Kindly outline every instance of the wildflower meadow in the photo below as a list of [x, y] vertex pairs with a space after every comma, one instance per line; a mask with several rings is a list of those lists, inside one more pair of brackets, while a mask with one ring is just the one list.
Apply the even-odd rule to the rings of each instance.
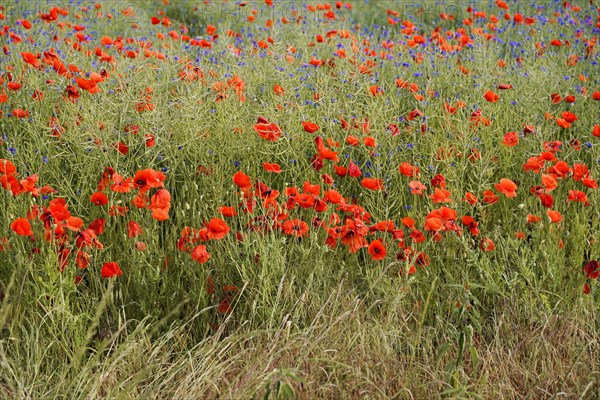
[[515, 0], [364, 0], [319, 2], [295, 0], [92, 0], [50, 1], [1, 0], [0, 9], [0, 399], [432, 399], [600, 399], [600, 66], [600, 5], [597, 1]]

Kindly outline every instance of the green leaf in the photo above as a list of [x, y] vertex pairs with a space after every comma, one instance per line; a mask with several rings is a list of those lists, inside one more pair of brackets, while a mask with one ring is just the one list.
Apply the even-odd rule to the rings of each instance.
[[288, 384], [285, 384], [281, 385], [278, 398], [285, 400], [291, 400], [295, 399], [295, 396], [293, 391], [290, 385]]
[[471, 362], [474, 374], [476, 374], [479, 368], [479, 360], [480, 362], [479, 356], [477, 350], [474, 346], [470, 346], [469, 350], [470, 354]]

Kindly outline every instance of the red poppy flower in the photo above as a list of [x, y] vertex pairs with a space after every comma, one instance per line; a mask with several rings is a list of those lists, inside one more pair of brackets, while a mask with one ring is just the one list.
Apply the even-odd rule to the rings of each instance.
[[344, 200], [341, 194], [337, 191], [333, 189], [329, 189], [331, 190], [326, 191], [324, 195], [324, 199], [329, 202], [335, 204], [339, 204], [343, 202]]
[[10, 81], [12, 82], [8, 82], [6, 86], [7, 86], [9, 90], [16, 91], [20, 90], [22, 86], [22, 84], [18, 82]]
[[124, 155], [128, 154], [129, 150], [129, 147], [124, 142], [120, 141], [121, 142], [114, 143], [113, 146], [117, 151], [123, 155]]
[[36, 68], [40, 68], [40, 62], [33, 53], [27, 52], [22, 52], [20, 53], [23, 59], [26, 63], [31, 65]]
[[320, 194], [321, 189], [319, 184], [311, 184], [310, 181], [306, 181], [303, 183], [303, 187], [302, 189], [304, 193], [309, 193], [314, 195], [317, 196]]
[[427, 217], [425, 221], [424, 227], [425, 231], [431, 231], [436, 232], [444, 229], [444, 222], [441, 218], [433, 217]]
[[131, 200], [131, 204], [140, 209], [146, 208], [148, 206], [148, 202], [149, 200], [147, 194], [139, 193]]
[[[94, 229], [88, 227], [88, 229], [78, 232], [75, 243], [78, 248], [90, 247], [94, 247], [100, 249], [104, 247], [98, 240], [96, 232]], [[89, 225], [92, 226], [92, 224]]]
[[156, 145], [155, 136], [151, 134], [146, 134], [145, 137], [145, 146], [149, 148], [152, 147], [153, 147]]
[[[419, 109], [415, 109], [413, 110], [407, 114], [406, 118], [408, 121], [412, 121], [423, 116], [423, 114]], [[426, 132], [421, 132], [424, 133]], [[415, 96], [416, 98], [416, 95]]]
[[251, 188], [252, 187], [252, 183], [250, 177], [244, 173], [240, 171], [237, 171], [233, 176], [233, 181], [240, 189], [244, 191]]
[[24, 110], [19, 108], [15, 108], [12, 112], [12, 115], [18, 118], [25, 118], [29, 116], [29, 112], [28, 110]]
[[4, 159], [0, 159], [0, 173], [3, 174], [12, 175], [16, 173], [16, 167], [10, 160]]
[[135, 237], [143, 233], [143, 230], [141, 226], [136, 222], [132, 220], [128, 222], [128, 237], [131, 238]]
[[32, 236], [33, 234], [32, 229], [31, 231], [31, 226], [28, 220], [24, 218], [17, 218], [12, 222], [11, 226], [11, 230], [12, 230], [17, 234], [21, 236]]
[[301, 207], [305, 209], [311, 208], [314, 206], [315, 202], [315, 197], [313, 194], [307, 193], [303, 193], [295, 196], [294, 196], [293, 200]]
[[339, 237], [344, 245], [348, 246], [348, 250], [353, 254], [359, 250], [364, 247], [370, 246], [364, 236], [369, 233], [369, 229], [359, 218], [354, 218], [354, 220], [350, 219], [346, 220], [346, 224], [342, 227], [339, 233]]
[[438, 187], [442, 189], [445, 189], [446, 187], [446, 182], [445, 178], [442, 174], [438, 174], [432, 178], [430, 182], [433, 187]]
[[429, 265], [429, 256], [423, 252], [421, 251], [417, 253], [417, 257], [415, 259], [415, 264], [416, 264], [421, 267], [425, 267]]
[[203, 264], [207, 262], [211, 257], [212, 256], [208, 253], [205, 245], [198, 245], [192, 250], [191, 255], [192, 259], [196, 261], [201, 264]]
[[542, 174], [542, 184], [544, 185], [546, 192], [550, 192], [557, 188], [558, 184], [556, 179], [551, 175], [547, 174]]
[[516, 192], [517, 188], [517, 186], [511, 179], [502, 178], [498, 184], [495, 184], [495, 187], [498, 192], [503, 194], [507, 197], [510, 198], [515, 197], [517, 196]]
[[395, 225], [393, 221], [391, 220], [385, 220], [377, 223], [369, 227], [369, 231], [372, 232], [378, 231], [391, 232], [395, 229]]
[[594, 190], [598, 188], [598, 183], [596, 180], [589, 178], [583, 178], [582, 181], [583, 185]]
[[414, 227], [416, 223], [414, 219], [410, 217], [403, 217], [401, 221], [403, 225], [404, 225], [409, 228], [413, 228]]
[[492, 204], [496, 203], [498, 201], [498, 197], [497, 196], [494, 192], [490, 190], [486, 190], [483, 194], [483, 200], [485, 203]]
[[91, 79], [89, 80], [81, 78], [76, 78], [76, 82], [78, 86], [82, 89], [87, 91], [92, 94], [99, 92], [100, 92], [100, 88], [97, 85], [98, 81], [97, 83], [96, 81]]
[[319, 125], [318, 125], [315, 123], [307, 121], [303, 121], [302, 124], [305, 131], [309, 133], [313, 133], [319, 130], [320, 129]]
[[528, 158], [527, 162], [522, 165], [522, 167], [523, 171], [528, 172], [530, 171], [535, 173], [539, 173], [544, 166], [544, 159], [540, 157], [534, 157], [536, 156]]
[[583, 270], [586, 275], [587, 279], [598, 279], [600, 276], [600, 263], [596, 260], [592, 260], [584, 266]]
[[453, 106], [446, 102], [444, 102], [444, 109], [451, 114], [455, 114], [457, 110], [457, 108]]
[[66, 228], [67, 228], [75, 232], [78, 232], [83, 225], [83, 220], [80, 218], [71, 216], [66, 219]]
[[589, 178], [589, 169], [587, 165], [583, 164], [574, 164], [572, 170], [573, 174], [572, 177], [574, 181], [578, 182], [585, 178]]
[[307, 235], [309, 231], [309, 227], [307, 223], [300, 219], [296, 218], [295, 219], [287, 220], [282, 224], [282, 229], [285, 234], [291, 236], [299, 237], [303, 237]]
[[493, 92], [488, 90], [488, 91], [485, 92], [484, 97], [488, 102], [494, 102], [498, 101], [499, 97], [496, 93]]
[[571, 169], [565, 161], [558, 161], [557, 163], [549, 168], [548, 167], [548, 172], [551, 174], [555, 174], [559, 177], [566, 177], [571, 171]]
[[419, 173], [419, 168], [414, 166], [408, 162], [404, 162], [400, 164], [399, 169], [400, 173], [406, 176], [411, 177], [416, 177]]
[[368, 178], [364, 178], [361, 182], [361, 186], [362, 186], [370, 190], [381, 190], [384, 188], [382, 179]]
[[569, 190], [569, 195], [567, 201], [571, 201], [580, 202], [587, 206], [589, 206], [590, 205], [589, 200], [587, 196], [584, 192], [576, 190]]
[[285, 91], [283, 87], [279, 85], [275, 84], [273, 89], [275, 94], [280, 96], [285, 94]]
[[356, 178], [362, 176], [362, 172], [359, 167], [358, 165], [351, 161], [348, 168], [348, 172], [351, 177]]
[[504, 137], [503, 144], [509, 147], [513, 147], [517, 145], [519, 143], [518, 134], [515, 132], [507, 132]]
[[126, 193], [130, 191], [134, 186], [133, 178], [129, 178], [125, 179], [118, 173], [114, 173], [111, 178], [114, 183], [110, 186], [111, 191], [122, 193]]
[[[314, 154], [310, 161], [311, 163], [312, 168], [316, 170], [314, 171], [318, 171], [323, 168], [324, 164], [323, 162], [323, 158], [317, 154]], [[319, 148], [320, 151], [323, 148]]]
[[[228, 296], [220, 302], [219, 307], [218, 305], [217, 311], [222, 314], [228, 314], [230, 313], [234, 310], [231, 306], [230, 297]], [[252, 15], [248, 17], [249, 21], [251, 17], [255, 17]]]
[[420, 231], [417, 229], [413, 229], [411, 232], [411, 234], [409, 236], [414, 243], [421, 243], [425, 241], [426, 239], [425, 235]]
[[369, 90], [371, 94], [371, 95], [375, 96], [384, 94], [384, 92], [382, 88], [380, 86], [376, 85], [371, 85], [373, 86], [370, 86]]
[[222, 215], [226, 217], [232, 217], [237, 215], [238, 214], [234, 207], [224, 206], [218, 208], [218, 212]]
[[486, 252], [492, 251], [495, 249], [495, 245], [492, 239], [488, 238], [484, 238], [481, 242], [480, 245], [480, 249]]
[[165, 189], [158, 189], [151, 199], [151, 204], [147, 207], [151, 210], [159, 209], [163, 209], [168, 210], [170, 207], [171, 196], [169, 192]]
[[526, 237], [525, 233], [520, 231], [519, 232], [515, 232], [514, 236], [515, 236], [516, 239], [520, 240], [524, 240]]
[[346, 167], [337, 165], [334, 165], [335, 174], [341, 177], [345, 177], [347, 175], [348, 171], [348, 170]]
[[95, 192], [97, 193], [92, 194], [90, 198], [91, 202], [98, 206], [106, 205], [108, 202], [108, 198], [105, 193], [99, 192]]
[[529, 125], [525, 124], [524, 125], [523, 131], [524, 135], [531, 134], [535, 132], [535, 127], [533, 125]]
[[273, 163], [269, 163], [263, 162], [263, 164], [262, 164], [265, 171], [270, 172], [277, 173], [281, 173], [282, 171], [279, 165], [280, 164]]
[[321, 176], [324, 183], [324, 184], [328, 185], [332, 185], [334, 184], [334, 180], [330, 175], [326, 174], [322, 174], [322, 176]]
[[559, 212], [549, 209], [547, 211], [548, 216], [550, 219], [552, 223], [557, 223], [561, 221], [562, 221], [563, 217], [562, 216]]
[[561, 115], [564, 120], [569, 123], [573, 123], [574, 122], [579, 119], [578, 118], [577, 115], [571, 112], [567, 111], [566, 111], [561, 114]]
[[323, 147], [318, 148], [319, 158], [330, 160], [334, 160], [332, 161], [337, 162], [340, 160], [337, 156], [338, 152], [335, 152], [328, 148], [323, 146]]
[[101, 235], [104, 231], [104, 227], [107, 221], [103, 218], [98, 218], [93, 221], [88, 225], [88, 229], [92, 230], [95, 234], [96, 235]]
[[357, 146], [360, 144], [360, 140], [357, 138], [353, 136], [348, 136], [346, 139], [346, 143], [349, 145], [353, 146]]
[[370, 243], [370, 244], [368, 248], [368, 252], [373, 260], [380, 260], [384, 259], [387, 253], [386, 247], [383, 244], [380, 240], [375, 240]]
[[[328, 207], [327, 203], [323, 200], [319, 198], [316, 198], [314, 207], [313, 207], [316, 212], [322, 212], [326, 211]], [[320, 222], [317, 219], [316, 224], [317, 222], [317, 226]], [[313, 222], [315, 222], [314, 219]]]
[[376, 147], [376, 143], [375, 138], [371, 137], [367, 137], [363, 138], [363, 143], [368, 147]]
[[169, 219], [168, 209], [162, 208], [157, 208], [152, 210], [152, 215], [151, 213], [152, 218], [158, 221], [163, 221]]
[[538, 195], [538, 196], [543, 206], [547, 208], [551, 208], [554, 204], [554, 201], [553, 196], [547, 193], [542, 193]]
[[258, 123], [253, 126], [254, 130], [263, 138], [269, 141], [273, 141], [273, 142], [278, 140], [282, 133], [281, 129], [277, 124], [273, 123]]
[[583, 293], [587, 295], [590, 293], [591, 289], [590, 285], [587, 283], [585, 283], [583, 289]]
[[423, 191], [427, 191], [427, 187], [422, 183], [418, 181], [412, 181], [409, 183], [409, 187], [412, 194], [421, 196], [423, 195]]
[[218, 240], [222, 239], [229, 233], [230, 229], [225, 221], [219, 218], [212, 218], [209, 223], [205, 225], [208, 230], [208, 234], [207, 235], [209, 239]]
[[122, 271], [118, 263], [116, 262], [105, 262], [101, 270], [101, 276], [104, 278], [111, 278], [115, 276], [120, 276], [122, 275]]
[[316, 59], [313, 55], [309, 63], [310, 65], [318, 67], [324, 64], [324, 61], [322, 60]]
[[148, 191], [152, 188], [156, 188], [163, 187], [166, 176], [164, 173], [150, 169], [146, 169], [137, 171], [133, 179], [134, 185], [139, 189], [142, 194]]
[[76, 259], [76, 264], [79, 269], [85, 269], [89, 265], [90, 259], [90, 255], [84, 251], [80, 250], [77, 252]]
[[434, 193], [429, 196], [432, 200], [433, 203], [443, 203], [452, 202], [451, 195], [450, 191], [444, 189], [436, 188], [434, 192]]
[[472, 193], [471, 192], [467, 192], [465, 195], [465, 201], [472, 205], [475, 205], [478, 201], [477, 197]]
[[557, 118], [556, 122], [559, 127], [567, 129], [571, 127], [571, 123], [567, 122], [565, 119], [561, 118]]
[[473, 236], [475, 236], [479, 235], [478, 223], [473, 217], [469, 216], [463, 216], [461, 220], [461, 222], [469, 228], [470, 232]]

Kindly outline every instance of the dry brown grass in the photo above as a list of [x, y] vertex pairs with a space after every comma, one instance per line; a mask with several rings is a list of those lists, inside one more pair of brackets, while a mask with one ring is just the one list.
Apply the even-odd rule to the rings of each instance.
[[[491, 334], [475, 334], [469, 342], [479, 355], [476, 366], [466, 346], [459, 366], [455, 365], [458, 345], [454, 337], [431, 328], [423, 330], [422, 345], [414, 344], [415, 323], [413, 318], [398, 314], [384, 322], [367, 314], [360, 299], [338, 298], [322, 306], [314, 323], [307, 327], [297, 327], [292, 320], [282, 321], [282, 328], [274, 330], [245, 329], [243, 325], [226, 336], [217, 335], [193, 346], [189, 343], [185, 327], [180, 327], [153, 341], [143, 329], [134, 332], [95, 365], [84, 364], [73, 398], [96, 398], [193, 399], [200, 398], [263, 399], [271, 390], [271, 398], [286, 398], [285, 389], [299, 399], [342, 399], [387, 398], [410, 399], [437, 398], [536, 399], [542, 398], [597, 399], [600, 375], [600, 347], [593, 323], [580, 318], [551, 314], [541, 323], [527, 322], [510, 309], [485, 323], [482, 330]], [[440, 352], [446, 342], [448, 351]], [[275, 396], [279, 384], [280, 396]]]

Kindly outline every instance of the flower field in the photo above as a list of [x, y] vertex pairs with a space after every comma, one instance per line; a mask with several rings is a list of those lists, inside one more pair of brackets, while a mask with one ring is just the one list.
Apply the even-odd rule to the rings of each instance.
[[190, 398], [312, 399], [317, 398], [595, 398], [600, 391], [600, 198], [598, 187], [600, 176], [600, 5], [593, 1], [351, 1], [347, 2], [174, 0], [26, 2], [0, 1], [0, 399]]

